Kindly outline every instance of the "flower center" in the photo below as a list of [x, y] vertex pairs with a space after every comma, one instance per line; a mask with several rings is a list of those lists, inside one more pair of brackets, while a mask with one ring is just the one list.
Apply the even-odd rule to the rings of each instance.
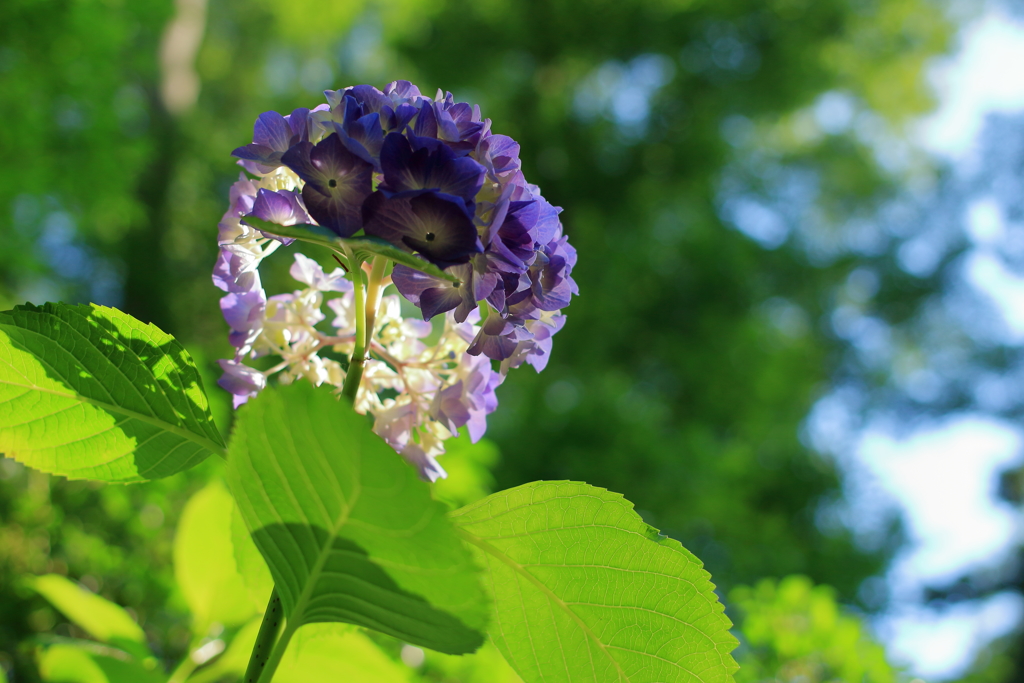
[[333, 188], [337, 187], [337, 180], [332, 178], [328, 180], [328, 187]]
[[425, 238], [429, 243], [429, 241], [433, 241], [435, 238], [435, 234], [432, 232], [427, 232], [425, 236]]

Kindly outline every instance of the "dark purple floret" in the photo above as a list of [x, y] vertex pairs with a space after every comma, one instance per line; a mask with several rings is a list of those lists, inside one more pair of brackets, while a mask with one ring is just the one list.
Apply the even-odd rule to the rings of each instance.
[[471, 256], [483, 250], [474, 225], [461, 198], [424, 190], [388, 195], [378, 189], [363, 204], [363, 222], [366, 233], [420, 254], [429, 261], [442, 268], [469, 261]]
[[437, 123], [435, 113], [432, 105], [430, 101], [423, 101], [419, 106], [419, 110], [411, 127], [412, 132], [415, 136], [430, 138], [437, 138]]
[[[378, 113], [383, 119], [393, 115], [394, 105], [391, 99], [378, 89], [369, 85], [359, 85], [340, 90], [324, 92], [332, 111], [337, 115], [338, 110], [344, 111], [345, 116], [355, 115], [353, 116], [360, 117], [373, 113]], [[347, 99], [351, 99], [351, 103], [344, 102]]]
[[267, 174], [282, 165], [281, 157], [293, 145], [309, 139], [310, 109], [298, 108], [286, 117], [275, 111], [265, 112], [259, 116], [254, 126], [253, 143], [233, 150], [232, 155], [239, 158], [246, 169], [255, 174]]
[[[380, 170], [379, 161], [380, 151], [384, 136], [379, 114], [372, 113], [350, 121], [346, 120], [344, 124], [334, 123], [334, 129], [344, 145], [348, 150], [365, 161], [373, 165], [376, 170]], [[346, 98], [346, 102], [352, 102], [351, 98]]]
[[282, 157], [282, 161], [306, 182], [301, 194], [307, 211], [319, 224], [327, 227], [342, 237], [350, 237], [362, 227], [361, 212], [362, 203], [372, 190], [372, 180], [373, 166], [348, 150], [336, 134], [331, 134], [315, 146], [308, 142], [301, 142], [294, 146]]
[[483, 355], [494, 360], [503, 360], [512, 356], [520, 341], [530, 339], [533, 335], [522, 325], [521, 321], [509, 319], [502, 319], [497, 313], [492, 313], [483, 324], [477, 335], [466, 351], [471, 355]]
[[532, 262], [535, 252], [535, 240], [532, 233], [532, 229], [536, 224], [538, 213], [537, 202], [528, 202], [516, 201], [510, 203], [505, 219], [491, 238], [489, 248], [518, 270], [525, 269], [528, 263]]
[[[285, 190], [273, 191], [260, 188], [257, 193], [250, 215], [263, 220], [285, 226], [309, 223], [310, 219], [297, 192]], [[264, 235], [288, 245], [294, 242], [294, 238], [283, 238], [264, 231], [259, 231]]]
[[449, 143], [453, 148], [464, 151], [474, 150], [488, 127], [488, 123], [481, 120], [480, 110], [478, 105], [471, 106], [466, 103], [455, 103], [451, 93], [447, 93], [444, 100], [433, 102], [438, 131], [437, 137]]
[[403, 296], [420, 309], [424, 320], [428, 320], [438, 314], [454, 309], [462, 303], [463, 299], [460, 285], [399, 264], [394, 267], [392, 275], [392, 281]]
[[385, 139], [380, 152], [380, 160], [385, 182], [381, 189], [395, 193], [412, 190], [431, 189], [445, 194], [461, 197], [471, 211], [476, 196], [482, 186], [486, 172], [484, 167], [469, 157], [459, 157], [446, 145], [440, 141], [411, 134], [407, 137], [396, 133], [390, 133]]

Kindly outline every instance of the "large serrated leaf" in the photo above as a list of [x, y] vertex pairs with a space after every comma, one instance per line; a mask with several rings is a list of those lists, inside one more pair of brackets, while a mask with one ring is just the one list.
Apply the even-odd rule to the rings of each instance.
[[76, 479], [86, 478], [114, 482], [140, 481], [167, 476], [194, 466], [214, 452], [223, 453], [223, 441], [213, 421], [200, 376], [189, 354], [173, 337], [118, 310], [95, 305], [49, 304], [39, 307], [28, 305], [0, 313], [0, 453], [39, 470]]
[[662, 537], [645, 523], [622, 496], [586, 484], [569, 482], [536, 482], [498, 493], [450, 514], [465, 539], [477, 548], [487, 571], [495, 609], [490, 636], [525, 682], [726, 683], [737, 667], [730, 654], [738, 643], [728, 631], [731, 625], [699, 560], [675, 541]]
[[403, 250], [380, 238], [369, 236], [342, 238], [320, 225], [302, 224], [283, 226], [246, 215], [244, 221], [256, 228], [272, 235], [291, 238], [333, 249], [344, 248], [350, 250], [365, 261], [376, 255], [383, 256], [408, 267], [452, 282], [459, 282], [459, 278], [439, 268], [433, 264], [413, 254]]
[[240, 410], [229, 448], [228, 480], [244, 520], [269, 567], [291, 630], [305, 623], [340, 621], [368, 627], [419, 645], [454, 654], [474, 651], [482, 642], [488, 607], [471, 554], [446, 518], [444, 505], [431, 499], [428, 485], [387, 444], [371, 431], [368, 421], [325, 390], [302, 383], [266, 391]]

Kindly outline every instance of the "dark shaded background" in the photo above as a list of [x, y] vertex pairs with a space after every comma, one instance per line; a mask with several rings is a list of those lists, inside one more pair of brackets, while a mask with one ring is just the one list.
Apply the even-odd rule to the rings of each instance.
[[[215, 359], [230, 353], [211, 280], [217, 222], [237, 173], [229, 150], [250, 140], [252, 121], [263, 110], [317, 105], [323, 89], [403, 78], [481, 105], [496, 130], [521, 141], [525, 173], [556, 206], [581, 259], [574, 274], [581, 288], [544, 374], [521, 368], [502, 386], [489, 433], [503, 454], [494, 472], [500, 488], [536, 479], [581, 479], [625, 494], [649, 521], [702, 557], [721, 589], [798, 572], [835, 588], [840, 601], [867, 614], [885, 607], [886, 594], [875, 580], [902, 541], [898, 519], [889, 519], [869, 539], [858, 538], [829, 514], [844, 497], [837, 465], [808, 436], [803, 423], [816, 401], [841, 387], [857, 392], [855, 416], [883, 407], [913, 417], [976, 406], [972, 385], [983, 369], [1001, 372], [1018, 364], [1018, 352], [1002, 342], [978, 343], [951, 317], [941, 339], [921, 321], [952, 287], [946, 266], [963, 250], [962, 238], [950, 238], [930, 272], [909, 270], [900, 255], [943, 203], [963, 204], [974, 190], [905, 145], [905, 125], [932, 106], [923, 71], [929, 59], [948, 50], [954, 25], [974, 10], [923, 0], [400, 0], [391, 3], [241, 0], [4, 0], [0, 19], [0, 308], [29, 300], [93, 301], [116, 306], [181, 338], [215, 381]], [[176, 621], [166, 563], [174, 518], [204, 472], [142, 486], [113, 488], [52, 480], [0, 462], [0, 658], [13, 667], [21, 639], [53, 627], [58, 617], [15, 585], [19, 573], [56, 571], [96, 582], [96, 590], [132, 608], [168, 654], [180, 651], [188, 633]], [[904, 356], [872, 357], [835, 315], [852, 310], [892, 331]], [[896, 362], [910, 352], [941, 372], [941, 392], [915, 395]], [[956, 373], [940, 353], [950, 338], [968, 349]], [[231, 422], [225, 396], [212, 387], [221, 429]], [[1017, 178], [1023, 145], [1004, 164], [1008, 178]], [[1012, 402], [986, 411], [1016, 416], [1021, 404]], [[281, 268], [267, 289], [290, 288]], [[1004, 656], [1000, 677], [1019, 674]]]

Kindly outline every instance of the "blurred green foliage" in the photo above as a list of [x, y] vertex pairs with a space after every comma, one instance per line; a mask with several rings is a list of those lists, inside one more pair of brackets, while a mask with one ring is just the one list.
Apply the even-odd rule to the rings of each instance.
[[865, 683], [893, 683], [900, 679], [899, 672], [888, 663], [883, 646], [873, 640], [860, 617], [846, 613], [836, 601], [834, 590], [827, 586], [814, 586], [807, 577], [795, 575], [781, 580], [763, 579], [755, 587], [739, 586], [729, 593], [730, 607], [738, 613], [744, 641], [737, 657], [741, 667], [735, 678], [740, 683], [775, 680], [784, 683], [818, 683], [826, 681], [859, 681]]
[[[321, 89], [403, 78], [480, 103], [496, 130], [520, 140], [527, 177], [557, 206], [581, 259], [574, 275], [581, 287], [543, 375], [521, 368], [501, 388], [489, 435], [503, 455], [461, 463], [457, 448], [444, 464], [454, 475], [438, 495], [460, 505], [489, 488], [489, 466], [497, 489], [536, 479], [577, 479], [624, 493], [648, 520], [701, 557], [722, 590], [796, 572], [836, 588], [836, 600], [875, 610], [881, 603], [859, 590], [863, 579], [879, 572], [901, 539], [895, 523], [866, 546], [826, 514], [842, 495], [836, 464], [811, 449], [801, 426], [813, 403], [829, 388], [846, 348], [827, 323], [859, 258], [857, 217], [897, 190], [903, 177], [878, 163], [876, 149], [851, 127], [830, 131], [814, 117], [823, 93], [844, 93], [879, 126], [898, 136], [904, 123], [931, 106], [921, 68], [948, 45], [951, 29], [942, 6], [925, 0], [647, 0], [549, 0], [255, 1], [8, 0], [0, 5], [0, 175], [0, 306], [57, 299], [112, 304], [181, 338], [214, 386], [216, 359], [230, 353], [209, 273], [215, 253], [215, 227], [238, 169], [228, 153], [250, 139], [252, 121], [263, 110], [317, 105]], [[162, 661], [178, 660], [191, 640], [185, 598], [173, 587], [171, 531], [187, 497], [219, 469], [217, 463], [161, 481], [133, 487], [106, 487], [47, 478], [3, 460], [0, 472], [0, 662], [19, 682], [37, 680], [30, 655], [17, 644], [40, 632], [77, 635], [41, 598], [17, 586], [21, 574], [65, 573], [132, 611]], [[768, 250], [724, 220], [727, 180], [740, 174], [752, 193], [772, 191], [777, 167], [799, 171], [809, 180], [817, 224], [787, 224], [782, 244]], [[166, 107], [168, 68], [159, 61], [169, 21], [188, 16], [199, 50], [182, 50], [202, 86], [194, 105]], [[890, 310], [909, 311], [939, 284], [925, 281], [886, 294]], [[265, 278], [271, 292], [291, 289], [283, 256]], [[433, 664], [433, 680], [472, 680], [454, 665]], [[224, 398], [213, 388], [214, 414], [224, 431], [230, 418]]]

